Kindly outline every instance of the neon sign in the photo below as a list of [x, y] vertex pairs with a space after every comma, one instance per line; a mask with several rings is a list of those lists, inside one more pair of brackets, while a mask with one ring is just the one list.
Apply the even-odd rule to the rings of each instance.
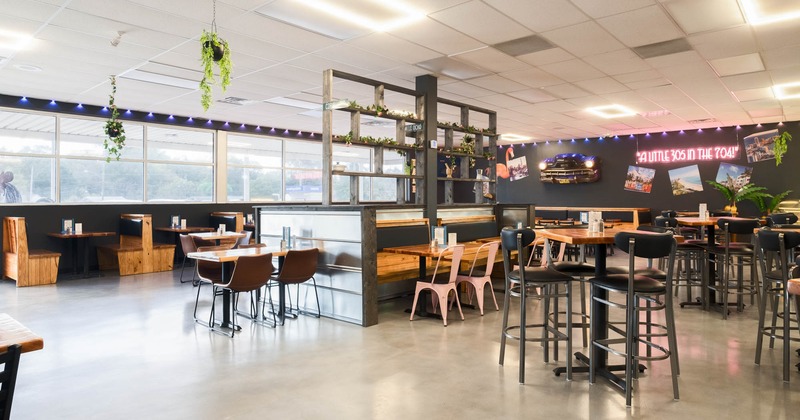
[[644, 163], [664, 163], [677, 162], [700, 161], [727, 160], [738, 158], [739, 146], [713, 146], [711, 147], [683, 148], [679, 149], [662, 149], [646, 151], [640, 151], [636, 153], [636, 160], [639, 164]]

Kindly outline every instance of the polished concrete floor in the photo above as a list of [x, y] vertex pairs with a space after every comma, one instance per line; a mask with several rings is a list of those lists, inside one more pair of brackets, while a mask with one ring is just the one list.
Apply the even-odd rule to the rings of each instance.
[[[553, 375], [552, 369], [564, 362], [544, 364], [538, 344], [528, 345], [526, 384], [518, 384], [518, 352], [514, 341], [508, 349], [505, 367], [498, 364], [501, 313], [490, 309], [482, 318], [476, 310], [466, 309], [463, 323], [452, 311], [450, 325], [444, 328], [438, 319], [418, 319], [411, 323], [403, 309], [410, 306], [410, 297], [381, 303], [379, 325], [367, 328], [325, 319], [302, 317], [274, 330], [242, 320], [243, 330], [232, 338], [214, 334], [192, 321], [195, 287], [177, 282], [178, 271], [121, 278], [107, 274], [100, 278], [59, 281], [57, 285], [17, 289], [11, 280], [0, 281], [0, 311], [8, 313], [45, 338], [45, 350], [23, 354], [12, 413], [15, 419], [251, 419], [264, 418], [309, 419], [415, 419], [596, 418], [798, 418], [800, 411], [800, 374], [793, 366], [791, 383], [782, 383], [780, 350], [766, 350], [760, 367], [753, 363], [757, 314], [754, 306], [723, 321], [720, 315], [690, 308], [676, 310], [681, 364], [680, 401], [672, 400], [669, 362], [653, 362], [636, 384], [633, 407], [626, 409], [623, 395], [603, 379], [590, 386], [587, 375], [576, 374], [572, 382]], [[532, 315], [540, 314], [539, 303], [531, 302]], [[792, 364], [800, 361], [793, 353]]]

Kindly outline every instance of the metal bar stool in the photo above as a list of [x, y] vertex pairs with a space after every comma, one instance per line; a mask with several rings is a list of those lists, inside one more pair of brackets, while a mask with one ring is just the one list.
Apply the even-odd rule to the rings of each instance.
[[[632, 380], [638, 367], [638, 360], [663, 360], [670, 358], [674, 399], [679, 399], [679, 394], [677, 378], [679, 370], [677, 357], [671, 357], [677, 348], [671, 288], [676, 247], [676, 241], [670, 233], [632, 232], [620, 232], [615, 235], [615, 246], [629, 254], [628, 274], [611, 274], [601, 277], [592, 278], [591, 298], [593, 302], [625, 310], [625, 330], [611, 323], [608, 328], [623, 337], [620, 338], [597, 339], [597, 332], [592, 328], [592, 346], [596, 346], [607, 352], [625, 357], [626, 367], [624, 386], [627, 407], [631, 405], [632, 395]], [[666, 278], [663, 283], [650, 277], [635, 274], [635, 260], [637, 258], [668, 258]], [[648, 331], [654, 327], [662, 332], [640, 332], [639, 312], [658, 311], [665, 311], [665, 325], [648, 325]], [[622, 303], [596, 297], [594, 292], [598, 289], [624, 294], [626, 299]], [[640, 344], [657, 351], [657, 355], [640, 355], [638, 349]], [[595, 382], [595, 357], [590, 362], [590, 384]], [[668, 341], [668, 348], [654, 342], [652, 338], [665, 336]], [[641, 302], [646, 302], [648, 306], [641, 306]], [[624, 349], [618, 348], [624, 343]]]
[[[712, 290], [722, 294], [722, 309], [723, 319], [727, 319], [728, 311], [728, 298], [730, 293], [737, 294], [736, 306], [738, 311], [743, 312], [744, 304], [742, 300], [743, 295], [755, 295], [760, 305], [760, 291], [758, 285], [758, 276], [756, 267], [756, 253], [753, 245], [741, 242], [732, 242], [732, 235], [751, 235], [760, 227], [760, 223], [757, 219], [739, 218], [720, 218], [716, 224], [722, 229], [722, 243], [712, 247], [704, 246], [707, 253], [716, 255], [718, 283], [712, 284], [711, 279], [707, 279], [705, 293]], [[749, 286], [744, 285], [744, 266], [749, 266], [751, 281]], [[733, 267], [737, 267], [737, 275], [733, 282], [733, 292], [731, 285], [731, 271]]]
[[[773, 231], [768, 228], [759, 231], [757, 236], [758, 254], [763, 277], [759, 315], [759, 319], [755, 358], [755, 364], [760, 365], [763, 340], [764, 336], [770, 337], [770, 348], [773, 348], [775, 338], [783, 340], [783, 382], [789, 382], [789, 367], [790, 341], [800, 342], [800, 337], [790, 337], [791, 319], [790, 303], [792, 299], [787, 286], [791, 272], [790, 263], [792, 259], [794, 248], [800, 246], [800, 232], [783, 232]], [[778, 270], [768, 271], [766, 257], [767, 252], [773, 253], [780, 267]], [[773, 313], [771, 326], [765, 326], [766, 310], [768, 297], [772, 303]], [[781, 325], [776, 324], [778, 316], [783, 319]]]
[[[558, 313], [558, 298], [567, 298], [567, 313], [572, 311], [571, 277], [548, 268], [526, 266], [528, 246], [535, 240], [535, 232], [529, 228], [515, 229], [506, 226], [501, 232], [501, 237], [505, 274], [505, 293], [499, 362], [502, 366], [504, 361], [506, 342], [508, 338], [519, 340], [520, 361], [519, 366], [519, 382], [524, 384], [525, 349], [527, 341], [542, 342], [544, 349], [544, 362], [549, 363], [549, 342], [555, 342], [554, 360], [558, 360], [558, 341], [566, 341], [567, 352], [566, 363], [567, 379], [572, 380], [572, 341], [571, 336], [572, 326], [571, 317], [567, 317], [566, 332], [558, 330], [558, 318], [551, 322], [549, 315], [551, 300], [554, 307], [553, 312]], [[544, 304], [542, 324], [527, 324], [526, 302], [531, 288], [541, 288], [542, 293], [536, 297], [542, 299]], [[520, 318], [519, 325], [508, 326], [509, 309], [512, 295], [520, 298]], [[540, 338], [527, 338], [527, 328], [543, 328]], [[517, 251], [519, 269], [513, 270], [512, 251]], [[559, 292], [559, 286], [565, 286], [565, 292]], [[518, 336], [511, 333], [515, 330], [519, 330]]]

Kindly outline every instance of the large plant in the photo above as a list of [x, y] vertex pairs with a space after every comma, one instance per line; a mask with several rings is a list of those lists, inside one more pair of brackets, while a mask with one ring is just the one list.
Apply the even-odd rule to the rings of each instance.
[[775, 212], [779, 205], [793, 190], [788, 190], [773, 196], [774, 195], [769, 194], [765, 194], [762, 196], [755, 196], [748, 199], [754, 203], [755, 203], [762, 215], [766, 216], [770, 214]]
[[736, 203], [746, 200], [752, 200], [758, 197], [766, 197], [770, 195], [765, 192], [767, 188], [757, 186], [751, 183], [743, 186], [737, 189], [731, 185], [719, 183], [708, 179], [706, 182], [713, 187], [723, 193], [726, 199], [730, 203], [729, 207], [731, 211], [736, 211]]
[[204, 111], [207, 111], [212, 102], [212, 87], [216, 82], [214, 71], [215, 64], [219, 69], [220, 86], [223, 92], [225, 92], [230, 83], [232, 66], [230, 55], [230, 49], [227, 41], [219, 37], [216, 32], [206, 32], [204, 29], [200, 39], [201, 47], [201, 55], [203, 70], [203, 77], [200, 82], [201, 96], [201, 101]]
[[104, 148], [107, 152], [106, 162], [110, 162], [112, 157], [119, 161], [126, 138], [125, 131], [121, 121], [119, 119], [119, 112], [115, 103], [115, 97], [117, 90], [115, 76], [110, 76], [111, 86], [112, 90], [109, 96], [109, 102], [108, 107], [111, 112], [110, 118], [106, 122], [104, 128], [104, 132], [106, 136], [103, 143]]
[[774, 138], [773, 148], [773, 152], [775, 156], [776, 166], [781, 165], [783, 155], [787, 152], [788, 148], [788, 142], [792, 140], [792, 136], [789, 132], [785, 131]]

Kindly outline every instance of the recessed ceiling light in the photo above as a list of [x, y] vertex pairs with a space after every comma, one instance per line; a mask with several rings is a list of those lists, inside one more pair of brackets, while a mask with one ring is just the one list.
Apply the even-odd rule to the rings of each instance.
[[532, 137], [509, 133], [505, 133], [500, 136], [500, 140], [504, 141], [515, 142], [520, 142], [532, 140]]
[[386, 1], [382, 0], [338, 1], [326, 0], [295, 0], [309, 7], [323, 12], [342, 20], [374, 31], [383, 32], [393, 30], [423, 18], [427, 15], [421, 10], [399, 0]]
[[759, 25], [778, 22], [800, 18], [800, 9], [796, 2], [791, 2], [783, 0], [741, 0], [742, 5], [746, 19], [751, 25]]
[[39, 72], [43, 70], [40, 67], [32, 65], [21, 64], [17, 64], [13, 66], [15, 68], [22, 71], [33, 72]]
[[783, 84], [773, 86], [773, 91], [777, 99], [787, 99], [800, 98], [800, 82], [793, 82], [789, 83]]
[[32, 41], [33, 37], [30, 35], [14, 31], [4, 30], [6, 29], [0, 29], [0, 49], [22, 50]]
[[594, 107], [587, 108], [586, 111], [598, 116], [608, 119], [615, 118], [631, 116], [636, 115], [636, 112], [628, 108], [621, 105], [615, 104], [610, 105]]

